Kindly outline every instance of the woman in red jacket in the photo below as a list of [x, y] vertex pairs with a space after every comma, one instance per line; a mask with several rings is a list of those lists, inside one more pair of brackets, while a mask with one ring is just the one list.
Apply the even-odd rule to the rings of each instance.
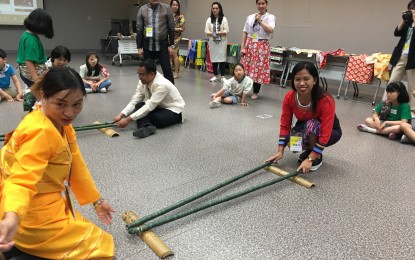
[[[280, 132], [279, 143], [277, 153], [266, 160], [276, 162], [283, 158], [284, 148], [289, 144], [290, 150], [294, 152], [302, 152], [298, 160], [301, 164], [297, 170], [304, 173], [317, 170], [322, 164], [322, 154], [325, 147], [330, 146], [338, 142], [342, 134], [339, 121], [335, 113], [335, 102], [331, 95], [322, 89], [319, 84], [319, 78], [318, 71], [314, 64], [310, 62], [300, 62], [292, 69], [292, 90], [287, 93], [284, 98], [280, 123]], [[292, 126], [293, 116], [298, 119], [293, 128]]]

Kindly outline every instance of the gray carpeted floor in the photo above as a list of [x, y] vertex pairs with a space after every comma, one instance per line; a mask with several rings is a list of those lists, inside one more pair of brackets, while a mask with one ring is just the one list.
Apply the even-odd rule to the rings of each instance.
[[[374, 88], [361, 89], [363, 96], [359, 101], [336, 99], [337, 112], [343, 131], [343, 136], [339, 143], [325, 150], [323, 165], [317, 172], [302, 176], [316, 183], [314, 189], [307, 189], [288, 181], [283, 182], [168, 224], [152, 229], [176, 254], [169, 259], [383, 259], [415, 259], [414, 241], [415, 211], [413, 200], [415, 194], [414, 147], [371, 134], [359, 132], [355, 127], [371, 114]], [[132, 210], [141, 216], [146, 215], [259, 165], [275, 151], [278, 139], [281, 102], [287, 90], [274, 84], [263, 86], [258, 100], [249, 100], [249, 107], [225, 105], [217, 109], [208, 109], [209, 95], [220, 88], [220, 83], [209, 83], [212, 74], [195, 69], [182, 67], [179, 79], [175, 82], [186, 102], [185, 122], [166, 129], [157, 130], [156, 134], [144, 139], [137, 139], [132, 136], [136, 124], [130, 124], [126, 129], [115, 129], [120, 133], [120, 137], [110, 138], [95, 130], [79, 132], [77, 139], [90, 170], [103, 195], [115, 208], [114, 222], [110, 227], [99, 223], [91, 206], [78, 208], [84, 214], [115, 237], [117, 259], [158, 259], [139, 237], [127, 234], [120, 216], [123, 211]], [[94, 121], [109, 122], [129, 101], [138, 81], [136, 73], [137, 61], [123, 61], [123, 67], [111, 66], [111, 60], [100, 60], [108, 67], [113, 83], [108, 94], [91, 94], [87, 96], [84, 109], [75, 122], [76, 126], [90, 124]], [[187, 209], [214, 198], [232, 193], [275, 178], [273, 174], [266, 171], [260, 171], [252, 175], [185, 207]], [[0, 132], [5, 133], [17, 126], [23, 115], [22, 104], [0, 102]], [[287, 151], [279, 167], [290, 172], [298, 167], [297, 155]], [[71, 66], [77, 69], [85, 60], [83, 54], [75, 54]], [[338, 82], [330, 82], [329, 92], [336, 96]], [[269, 119], [257, 118], [263, 114], [272, 115]], [[9, 62], [16, 58], [10, 54]]]

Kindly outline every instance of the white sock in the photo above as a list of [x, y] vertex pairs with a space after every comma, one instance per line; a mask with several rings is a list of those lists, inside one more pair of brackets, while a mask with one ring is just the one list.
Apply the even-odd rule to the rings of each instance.
[[377, 132], [375, 128], [372, 128], [368, 126], [366, 126], [366, 130], [367, 132], [376, 134]]

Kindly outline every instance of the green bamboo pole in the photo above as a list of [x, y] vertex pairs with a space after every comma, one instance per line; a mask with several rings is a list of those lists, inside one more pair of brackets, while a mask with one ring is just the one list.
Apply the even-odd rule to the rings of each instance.
[[[98, 129], [110, 127], [113, 127], [118, 126], [114, 123], [102, 123], [100, 124], [94, 124], [81, 126], [77, 126], [73, 127], [75, 131], [81, 131], [85, 130]], [[1, 134], [0, 137], [0, 141], [4, 141], [5, 137], [5, 134]]]
[[141, 225], [148, 221], [158, 217], [164, 214], [180, 207], [186, 204], [204, 196], [212, 192], [232, 183], [257, 171], [263, 168], [272, 164], [272, 162], [267, 162], [242, 174], [229, 179], [214, 186], [196, 194], [169, 206], [158, 211], [143, 217], [138, 220], [127, 225], [127, 228], [130, 229]]
[[283, 180], [296, 176], [301, 173], [296, 171], [284, 176], [264, 183], [241, 191], [236, 193], [206, 202], [200, 205], [188, 210], [183, 211], [173, 215], [165, 217], [143, 225], [139, 226], [140, 227], [129, 228], [128, 231], [131, 234], [140, 234], [155, 227], [168, 223], [187, 216], [195, 213], [204, 209], [220, 204], [236, 198], [240, 197], [255, 191], [274, 184]]
[[79, 131], [83, 131], [87, 130], [98, 129], [112, 127], [116, 126], [117, 125], [112, 123], [108, 123], [106, 124], [101, 124], [91, 125], [76, 127], [74, 127], [74, 130], [78, 132]]

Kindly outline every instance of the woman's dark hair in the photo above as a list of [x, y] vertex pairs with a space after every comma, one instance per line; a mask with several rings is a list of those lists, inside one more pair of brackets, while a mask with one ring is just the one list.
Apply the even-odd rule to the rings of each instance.
[[70, 92], [79, 89], [85, 97], [86, 93], [82, 79], [78, 73], [78, 72], [71, 68], [67, 67], [61, 68], [51, 68], [43, 77], [39, 77], [34, 84], [33, 89], [35, 96], [39, 97], [41, 91], [47, 99], [53, 96], [57, 93], [64, 90], [70, 90]]
[[24, 26], [30, 31], [37, 34], [41, 34], [50, 39], [53, 38], [54, 34], [52, 19], [50, 15], [45, 11], [42, 9], [38, 8], [38, 9], [33, 10], [29, 15], [24, 21]]
[[214, 15], [213, 14], [212, 9], [215, 4], [218, 5], [219, 9], [218, 19], [218, 23], [221, 24], [224, 16], [222, 5], [218, 2], [213, 2], [211, 6], [211, 14], [210, 19], [211, 17], [211, 23], [213, 24], [215, 23], [215, 19], [216, 19]]
[[71, 60], [71, 54], [69, 50], [66, 47], [62, 46], [56, 46], [51, 52], [51, 58], [52, 64], [56, 58], [64, 57], [69, 63]]
[[409, 96], [409, 95], [405, 86], [402, 82], [398, 81], [390, 83], [389, 83], [386, 88], [386, 92], [398, 92], [397, 102], [400, 104], [404, 103], [408, 103], [410, 99]]
[[178, 9], [176, 14], [175, 15], [175, 16], [179, 16], [181, 14], [180, 9], [180, 4], [179, 0], [171, 0], [170, 4], [170, 8], [172, 6], [173, 2], [176, 2], [178, 5]]
[[157, 69], [155, 61], [152, 59], [147, 59], [142, 61], [137, 65], [140, 67], [145, 67], [147, 73], [154, 72], [152, 73], [157, 73]]
[[[86, 56], [86, 62], [87, 72], [87, 76], [98, 76], [100, 74], [102, 67], [99, 63], [99, 57], [97, 53], [95, 52], [88, 52]], [[92, 68], [88, 62], [89, 58], [94, 55], [97, 59], [97, 62], [95, 66], [93, 67]], [[94, 70], [94, 75], [92, 75], [92, 71]]]
[[409, 10], [413, 7], [415, 7], [415, 0], [412, 0], [408, 3], [407, 8]]
[[[264, 0], [267, 5], [268, 3], [268, 1], [266, 0]], [[256, 0], [256, 4], [257, 4], [259, 0]], [[264, 11], [268, 12], [267, 9]]]
[[324, 96], [325, 92], [319, 84], [319, 74], [317, 69], [315, 65], [311, 62], [306, 61], [302, 61], [298, 63], [297, 63], [292, 70], [292, 75], [291, 86], [294, 91], [297, 91], [295, 87], [294, 79], [296, 74], [301, 71], [301, 70], [306, 69], [314, 79], [315, 83], [312, 89], [311, 94], [311, 98], [312, 98], [311, 102], [312, 112], [316, 112], [317, 108], [317, 104], [318, 100]]

